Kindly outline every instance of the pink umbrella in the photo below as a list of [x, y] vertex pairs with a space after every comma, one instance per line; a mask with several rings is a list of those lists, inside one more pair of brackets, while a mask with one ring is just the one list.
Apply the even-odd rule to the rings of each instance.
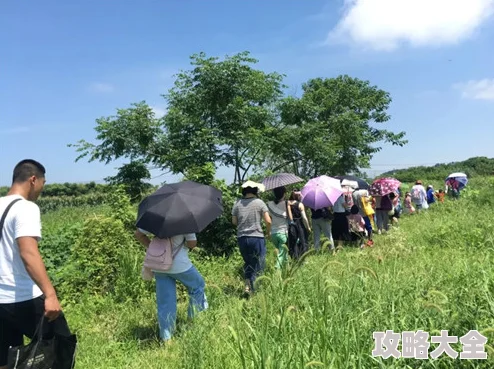
[[319, 177], [310, 180], [303, 188], [301, 192], [302, 196], [302, 203], [308, 207], [315, 210], [326, 207], [333, 206], [336, 201], [344, 192], [338, 179], [323, 175]]
[[401, 185], [401, 182], [394, 178], [381, 178], [374, 181], [371, 185], [369, 190], [369, 194], [373, 196], [384, 196], [393, 192], [397, 191]]

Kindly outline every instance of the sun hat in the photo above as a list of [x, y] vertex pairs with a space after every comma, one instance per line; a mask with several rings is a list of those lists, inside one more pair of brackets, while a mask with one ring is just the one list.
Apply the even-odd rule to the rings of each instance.
[[247, 182], [243, 183], [241, 187], [243, 188], [247, 188], [249, 187], [254, 188], [258, 188], [259, 192], [263, 192], [265, 191], [265, 187], [263, 184], [254, 182], [255, 181], [248, 180]]

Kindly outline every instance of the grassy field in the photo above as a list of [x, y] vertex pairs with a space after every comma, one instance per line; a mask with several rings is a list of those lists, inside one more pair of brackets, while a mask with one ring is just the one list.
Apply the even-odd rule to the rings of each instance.
[[[194, 252], [195, 264], [207, 279], [207, 292], [210, 308], [193, 322], [186, 321], [186, 294], [182, 291], [177, 335], [170, 344], [163, 344], [156, 339], [157, 329], [155, 298], [153, 293], [143, 294], [139, 300], [119, 303], [111, 296], [86, 296], [76, 304], [67, 304], [65, 309], [69, 322], [78, 335], [79, 343], [77, 368], [93, 369], [130, 368], [445, 368], [491, 368], [494, 364], [494, 263], [494, 181], [486, 179], [479, 179], [473, 182], [461, 200], [438, 204], [423, 214], [406, 217], [387, 234], [375, 237], [376, 247], [368, 249], [345, 248], [333, 256], [328, 253], [309, 255], [300, 269], [294, 268], [280, 275], [273, 270], [273, 247], [269, 245], [267, 274], [259, 280], [260, 292], [248, 301], [242, 298], [241, 257], [237, 254], [231, 259], [205, 258]], [[435, 336], [441, 330], [449, 330], [450, 335], [461, 336], [475, 328], [487, 337], [488, 360], [454, 360], [445, 355], [436, 360], [396, 359], [373, 358], [371, 353], [374, 347], [372, 332], [389, 330], [397, 332], [423, 330]], [[55, 212], [44, 217], [43, 229], [54, 229], [61, 218], [77, 223], [97, 209]], [[139, 278], [140, 264], [129, 262], [128, 275]], [[460, 353], [462, 344], [452, 346]], [[431, 344], [431, 352], [437, 344]]]

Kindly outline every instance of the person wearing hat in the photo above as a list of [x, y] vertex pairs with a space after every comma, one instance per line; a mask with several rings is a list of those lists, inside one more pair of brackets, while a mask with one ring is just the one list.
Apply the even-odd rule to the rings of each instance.
[[258, 198], [259, 189], [264, 189], [262, 185], [250, 181], [242, 186], [242, 193], [243, 197], [237, 201], [232, 210], [232, 223], [237, 226], [237, 237], [240, 251], [244, 261], [245, 294], [250, 294], [254, 292], [254, 283], [257, 276], [261, 274], [264, 269], [266, 253], [266, 244], [262, 226], [262, 220], [266, 224], [267, 236], [271, 234], [271, 218], [267, 206], [264, 201]]
[[425, 188], [424, 188], [421, 180], [417, 180], [414, 186], [412, 187], [410, 192], [412, 201], [418, 213], [419, 211], [423, 209], [428, 207], [427, 200], [427, 194]]

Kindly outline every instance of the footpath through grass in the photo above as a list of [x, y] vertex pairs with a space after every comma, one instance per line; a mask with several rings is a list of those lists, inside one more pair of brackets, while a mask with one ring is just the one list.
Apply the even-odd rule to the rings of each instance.
[[[137, 368], [296, 368], [314, 367], [327, 368], [489, 368], [494, 366], [494, 272], [493, 268], [494, 244], [494, 185], [479, 182], [475, 184], [482, 190], [469, 192], [459, 201], [440, 204], [420, 215], [403, 218], [399, 227], [384, 235], [376, 237], [376, 246], [371, 249], [346, 248], [333, 257], [327, 253], [308, 256], [300, 269], [280, 276], [273, 269], [273, 250], [270, 244], [267, 273], [260, 281], [260, 292], [250, 300], [242, 299], [241, 258], [202, 260], [195, 263], [207, 281], [207, 291], [210, 308], [191, 323], [186, 321], [186, 303], [181, 303], [177, 334], [171, 344], [164, 345], [156, 339], [157, 325], [154, 294], [144, 295], [139, 302], [117, 303], [110, 297], [90, 297], [66, 308], [67, 319], [78, 335], [80, 342], [77, 367], [86, 369]], [[437, 336], [441, 330], [448, 330], [450, 335], [462, 336], [470, 330], [477, 329], [489, 339], [486, 349], [488, 361], [452, 359], [445, 355], [436, 360], [396, 359], [373, 358], [371, 353], [374, 347], [373, 332], [388, 330], [398, 332], [423, 330]], [[135, 278], [139, 278], [140, 265], [135, 265]], [[462, 346], [458, 345], [452, 345], [459, 353]], [[437, 344], [431, 344], [430, 352], [436, 348]], [[186, 296], [181, 289], [181, 299]]]

